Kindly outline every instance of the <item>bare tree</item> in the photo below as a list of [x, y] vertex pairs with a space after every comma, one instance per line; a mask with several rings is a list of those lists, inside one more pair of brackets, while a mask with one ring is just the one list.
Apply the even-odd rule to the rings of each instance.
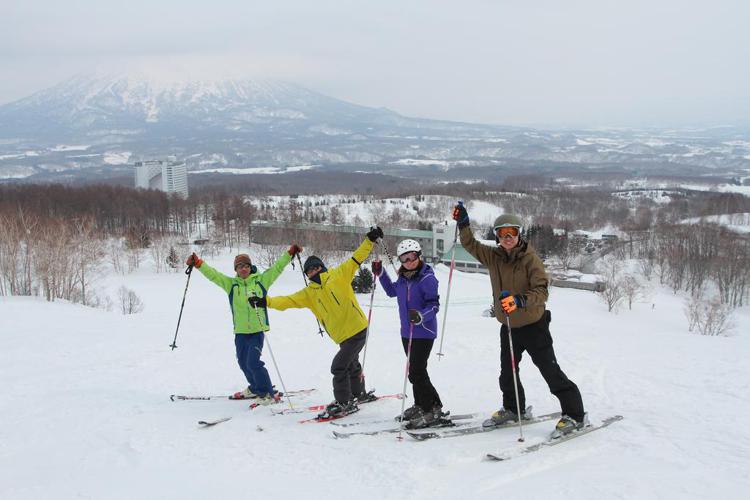
[[650, 281], [654, 271], [654, 260], [649, 258], [638, 259], [638, 266], [641, 273], [645, 279]]
[[153, 240], [149, 249], [154, 265], [155, 272], [159, 273], [167, 267], [166, 259], [170, 245], [164, 237], [158, 237]]
[[559, 260], [563, 271], [568, 271], [571, 267], [574, 261], [578, 258], [580, 251], [581, 250], [574, 246], [571, 241], [566, 235], [563, 242], [560, 246], [558, 253]]
[[605, 284], [605, 289], [598, 293], [607, 306], [609, 312], [617, 311], [621, 302], [625, 299], [625, 294], [623, 285], [622, 266], [619, 260], [610, 255], [600, 261], [598, 265]]
[[122, 238], [109, 238], [106, 243], [106, 253], [112, 266], [113, 271], [122, 275], [126, 273], [122, 262], [122, 254], [124, 250]]
[[0, 294], [5, 295], [17, 295], [17, 290], [19, 290], [18, 278], [19, 272], [18, 262], [22, 249], [23, 240], [21, 234], [20, 227], [15, 217], [5, 216], [0, 216]]
[[144, 307], [143, 303], [134, 291], [129, 289], [122, 285], [118, 290], [118, 296], [120, 308], [123, 315], [135, 314], [143, 311]]
[[722, 303], [720, 299], [715, 297], [707, 301], [704, 296], [699, 294], [691, 297], [686, 300], [684, 311], [688, 320], [689, 331], [698, 333], [705, 336], [727, 336], [734, 327], [734, 323], [732, 317], [733, 311], [729, 304]]
[[83, 305], [87, 305], [87, 288], [92, 282], [98, 278], [101, 270], [101, 259], [104, 253], [104, 245], [97, 232], [93, 219], [88, 217], [75, 221], [73, 227], [73, 240], [76, 269], [81, 290], [81, 301]]
[[622, 288], [625, 300], [627, 300], [629, 310], [632, 310], [632, 303], [643, 296], [643, 285], [639, 282], [635, 276], [627, 274], [622, 278]]
[[258, 248], [256, 260], [265, 268], [270, 268], [274, 264], [281, 254], [284, 247], [277, 245], [260, 244]]
[[70, 300], [71, 296], [72, 285], [75, 281], [76, 268], [73, 255], [70, 249], [71, 233], [69, 224], [49, 218], [40, 229], [34, 254], [35, 274], [42, 287], [43, 294], [48, 301], [53, 301], [57, 298], [64, 298]]

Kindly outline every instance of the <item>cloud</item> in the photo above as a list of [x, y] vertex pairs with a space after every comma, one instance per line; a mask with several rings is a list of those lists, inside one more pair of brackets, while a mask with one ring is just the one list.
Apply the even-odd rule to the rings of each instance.
[[361, 104], [387, 107], [409, 115], [459, 120], [515, 124], [585, 125], [686, 124], [748, 121], [750, 93], [750, 35], [744, 24], [750, 13], [750, 4], [741, 1], [719, 0], [712, 2], [583, 0], [518, 2], [507, 0], [471, 0], [464, 2], [428, 0], [362, 2], [293, 0], [273, 2], [227, 0], [212, 4], [189, 0], [131, 1], [125, 7], [90, 1], [54, 2], [50, 0], [10, 4], [0, 20], [0, 65], [10, 77], [0, 81], [0, 102], [7, 102], [94, 66], [155, 66], [175, 72], [231, 77], [283, 78]]

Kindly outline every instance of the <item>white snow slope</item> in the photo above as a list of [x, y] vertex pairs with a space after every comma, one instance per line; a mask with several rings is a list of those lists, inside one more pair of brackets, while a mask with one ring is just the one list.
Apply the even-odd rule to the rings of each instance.
[[[508, 462], [484, 462], [485, 453], [520, 448], [515, 427], [482, 435], [421, 442], [396, 440], [394, 433], [334, 440], [331, 424], [298, 424], [303, 415], [272, 416], [268, 407], [249, 411], [246, 401], [170, 401], [169, 394], [228, 394], [246, 385], [235, 361], [227, 296], [197, 272], [192, 276], [176, 350], [170, 350], [185, 282], [185, 275], [142, 273], [109, 279], [113, 288], [123, 283], [137, 292], [147, 306], [142, 314], [128, 316], [61, 302], [49, 303], [37, 298], [0, 298], [0, 415], [0, 499], [120, 499], [293, 498], [464, 499], [743, 498], [750, 485], [750, 435], [746, 417], [750, 413], [749, 308], [738, 311], [735, 336], [710, 338], [688, 333], [680, 298], [657, 290], [650, 302], [613, 316], [591, 292], [553, 288], [549, 304], [557, 357], [563, 369], [579, 386], [592, 420], [622, 413], [626, 419], [606, 429]], [[498, 407], [499, 330], [497, 321], [480, 316], [489, 303], [490, 289], [487, 276], [457, 273], [454, 277], [442, 362], [433, 354], [429, 371], [448, 411], [489, 413]], [[332, 399], [329, 366], [336, 347], [329, 338], [319, 338], [312, 314], [301, 309], [271, 313], [271, 345], [288, 389], [317, 387], [319, 391], [296, 403], [327, 403]], [[383, 394], [401, 392], [404, 368], [395, 304], [378, 287], [366, 363], [367, 383]], [[528, 356], [520, 364], [528, 401], [539, 414], [560, 409]], [[392, 417], [400, 412], [399, 400], [382, 400], [363, 407], [351, 420]], [[299, 270], [289, 267], [271, 289], [272, 296], [295, 291], [303, 285]], [[542, 440], [553, 428], [551, 422], [525, 427], [526, 445]], [[198, 428], [197, 420], [231, 416], [232, 420], [211, 428]], [[229, 273], [232, 256], [227, 254], [210, 263]], [[263, 355], [275, 383], [280, 386], [267, 346]], [[446, 297], [447, 269], [440, 265], [441, 297]], [[366, 312], [370, 296], [358, 297]]]

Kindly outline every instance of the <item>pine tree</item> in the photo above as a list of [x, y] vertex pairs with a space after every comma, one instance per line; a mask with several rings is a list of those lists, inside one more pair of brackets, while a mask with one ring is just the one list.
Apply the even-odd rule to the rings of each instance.
[[352, 286], [356, 294], [357, 293], [369, 293], [372, 291], [374, 283], [374, 278], [372, 274], [368, 269], [363, 267], [359, 271], [355, 277], [352, 282]]
[[176, 251], [174, 247], [172, 246], [171, 245], [166, 261], [169, 267], [175, 269], [178, 267], [179, 261], [180, 260]]

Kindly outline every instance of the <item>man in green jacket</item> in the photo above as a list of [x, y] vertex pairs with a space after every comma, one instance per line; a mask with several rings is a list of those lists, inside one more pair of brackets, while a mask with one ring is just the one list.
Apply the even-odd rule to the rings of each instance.
[[233, 318], [236, 352], [238, 363], [249, 384], [245, 389], [234, 394], [229, 398], [238, 399], [256, 398], [266, 403], [277, 401], [279, 397], [274, 389], [267, 370], [261, 358], [264, 341], [264, 333], [270, 329], [266, 307], [257, 309], [250, 306], [248, 299], [252, 297], [265, 297], [269, 288], [280, 275], [286, 265], [290, 263], [293, 257], [303, 249], [296, 244], [292, 244], [289, 249], [282, 254], [271, 267], [260, 274], [246, 253], [235, 256], [234, 265], [236, 276], [232, 277], [223, 274], [211, 267], [194, 253], [188, 257], [186, 264], [194, 266], [208, 279], [223, 289], [228, 295], [230, 308]]

